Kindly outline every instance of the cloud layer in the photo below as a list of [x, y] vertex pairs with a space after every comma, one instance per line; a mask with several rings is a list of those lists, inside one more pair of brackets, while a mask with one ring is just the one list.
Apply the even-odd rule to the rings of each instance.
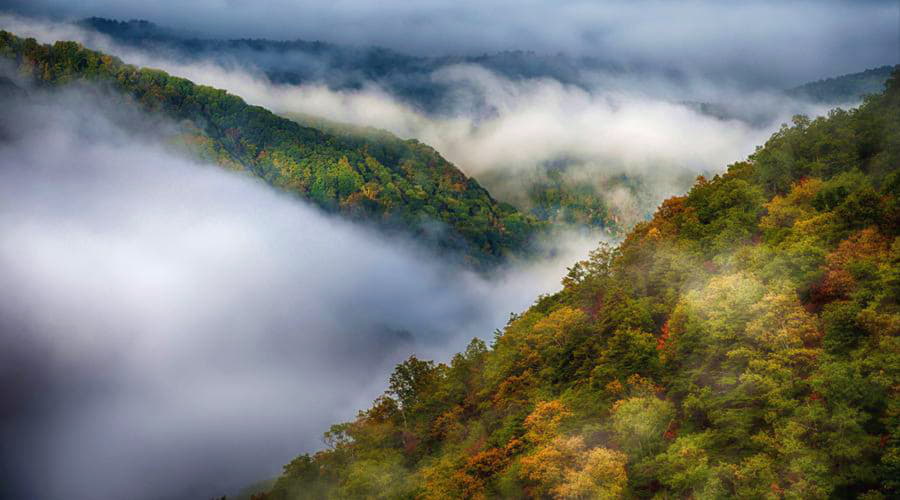
[[489, 336], [514, 311], [523, 310], [538, 294], [555, 289], [566, 265], [583, 255], [584, 245], [551, 261], [507, 270], [489, 279], [441, 264], [409, 242], [385, 239], [368, 230], [327, 216], [252, 179], [183, 160], [140, 129], [167, 130], [129, 107], [114, 110], [90, 94], [78, 93], [55, 98], [37, 97], [15, 106], [6, 101], [0, 150], [0, 274], [5, 277], [0, 299], [0, 376], [5, 406], [14, 410], [0, 415], [2, 465], [8, 495], [23, 498], [200, 498], [225, 493], [272, 474], [297, 453], [316, 449], [328, 424], [349, 418], [382, 390], [392, 365], [411, 353], [442, 359], [462, 348], [472, 336]]
[[[412, 352], [442, 359], [476, 335], [486, 336], [540, 293], [554, 289], [566, 265], [581, 257], [589, 244], [571, 235], [559, 238], [567, 250], [546, 262], [510, 268], [489, 280], [439, 263], [407, 241], [386, 241], [368, 229], [326, 216], [251, 179], [187, 161], [168, 150], [160, 140], [171, 125], [153, 122], [133, 108], [112, 109], [101, 99], [83, 93], [55, 98], [38, 96], [15, 107], [7, 102], [0, 122], [0, 272], [6, 285], [0, 295], [0, 395], [11, 409], [0, 412], [3, 476], [17, 478], [7, 496], [53, 498], [201, 497], [224, 493], [273, 473], [296, 453], [316, 448], [326, 425], [350, 417], [380, 391], [393, 364]], [[388, 2], [377, 8], [352, 1], [305, 5], [300, 14], [292, 1], [250, 5], [201, 1], [173, 9], [165, 3], [132, 5], [97, 0], [75, 4], [43, 0], [10, 6], [31, 12], [147, 18], [217, 34], [316, 38], [388, 45], [405, 50], [462, 52], [506, 48], [573, 51], [636, 66], [678, 67], [688, 73], [672, 79], [663, 72], [592, 74], [594, 85], [574, 86], [549, 78], [511, 80], [477, 65], [448, 66], [428, 77], [459, 92], [448, 114], [417, 109], [373, 83], [339, 91], [322, 84], [280, 85], [252, 66], [172, 60], [159, 53], [130, 49], [69, 25], [0, 16], [0, 27], [43, 40], [74, 39], [127, 60], [225, 89], [279, 113], [306, 113], [351, 123], [376, 126], [425, 141], [498, 194], [512, 199], [546, 163], [567, 162], [573, 176], [596, 182], [622, 174], [645, 179], [650, 208], [699, 172], [718, 171], [747, 154], [793, 112], [823, 112], [765, 90], [767, 86], [839, 73], [896, 60], [896, 14], [887, 3], [810, 3], [650, 2], [489, 4]], [[722, 120], [699, 112], [682, 100], [726, 102], [737, 119]], [[629, 192], [608, 193], [620, 207], [635, 205]]]
[[[33, 36], [45, 42], [71, 38], [139, 65], [160, 68], [200, 83], [223, 88], [251, 102], [284, 114], [308, 114], [342, 122], [383, 128], [406, 138], [416, 138], [434, 147], [466, 173], [480, 180], [496, 197], [518, 203], [533, 178], [540, 177], [548, 164], [567, 164], [569, 177], [596, 184], [602, 193], [608, 180], [623, 175], [640, 179], [644, 190], [639, 201], [624, 191], [608, 198], [618, 212], [640, 218], [664, 198], [683, 191], [698, 173], [720, 172], [730, 163], [743, 158], [795, 113], [824, 114], [826, 108], [787, 98], [782, 93], [763, 90], [748, 90], [742, 85], [715, 81], [699, 76], [673, 78], [664, 72], [632, 73], [594, 71], [586, 76], [584, 85], [570, 85], [551, 78], [510, 79], [476, 64], [459, 64], [442, 67], [428, 76], [434, 85], [451, 89], [450, 109], [438, 114], [412, 106], [372, 81], [357, 89], [334, 89], [318, 82], [296, 85], [273, 83], [260, 68], [242, 58], [226, 63], [227, 58], [186, 61], [162, 52], [121, 46], [102, 35], [68, 25], [10, 16], [0, 16], [0, 26], [22, 35]], [[684, 101], [718, 103], [731, 118], [725, 119], [704, 113]]]
[[378, 44], [406, 52], [428, 53], [477, 53], [519, 49], [587, 55], [631, 67], [661, 67], [787, 86], [819, 78], [898, 61], [898, 31], [896, 2], [890, 1], [805, 0], [786, 2], [772, 0], [732, 1], [698, 0], [671, 2], [662, 0], [612, 1], [565, 0], [421, 1], [387, 0], [375, 3], [360, 0], [316, 1], [269, 0], [262, 2], [225, 2], [221, 0], [134, 2], [111, 0], [87, 0], [76, 3], [62, 0], [10, 0], [8, 9], [24, 13], [74, 17], [101, 16], [125, 19], [140, 18], [211, 36], [322, 40], [366, 45]]

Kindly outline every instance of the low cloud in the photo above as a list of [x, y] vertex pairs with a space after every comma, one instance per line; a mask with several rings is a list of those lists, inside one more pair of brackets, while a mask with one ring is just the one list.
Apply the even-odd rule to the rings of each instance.
[[224, 493], [277, 473], [281, 465], [300, 452], [316, 450], [328, 424], [350, 418], [383, 390], [392, 366], [411, 353], [444, 360], [474, 336], [489, 337], [513, 311], [521, 311], [539, 294], [556, 289], [565, 267], [584, 255], [590, 244], [574, 240], [557, 258], [506, 269], [489, 278], [449, 266], [405, 240], [387, 240], [371, 230], [329, 216], [250, 177], [187, 161], [170, 150], [159, 135], [137, 129], [168, 130], [166, 123], [149, 124], [137, 110], [86, 90], [52, 97], [34, 94], [17, 105], [7, 101], [0, 122], [5, 139], [0, 144], [0, 272], [5, 277], [0, 299], [0, 394], [9, 410], [0, 414], [0, 448], [7, 496], [22, 498], [201, 498]]
[[[2, 463], [8, 496], [44, 498], [195, 498], [224, 493], [274, 473], [295, 454], [319, 447], [319, 435], [331, 423], [349, 418], [382, 391], [391, 366], [411, 353], [444, 359], [474, 336], [489, 336], [512, 312], [522, 310], [540, 293], [554, 290], [565, 269], [595, 243], [572, 235], [557, 236], [563, 251], [543, 262], [519, 265], [487, 278], [443, 264], [408, 241], [387, 241], [369, 229], [328, 216], [251, 178], [190, 162], [167, 149], [162, 138], [170, 124], [149, 122], [138, 110], [83, 93], [56, 98], [37, 96], [15, 107], [7, 103], [0, 125], [0, 272], [6, 285], [0, 295], [0, 390], [10, 409], [0, 412]], [[721, 171], [728, 163], [742, 158], [793, 112], [823, 112], [762, 89], [753, 92], [702, 76], [677, 80], [602, 73], [591, 75], [595, 85], [572, 86], [550, 78], [512, 80], [475, 65], [447, 66], [429, 77], [458, 91], [451, 111], [437, 114], [411, 106], [374, 82], [354, 90], [337, 90], [321, 84], [277, 85], [252, 65], [177, 61], [162, 54], [121, 47], [102, 36], [67, 25], [2, 16], [0, 27], [44, 41], [74, 39], [135, 64], [156, 67], [230, 92], [280, 113], [307, 113], [349, 123], [377, 126], [428, 143], [500, 196], [512, 198], [549, 163], [566, 163], [571, 178], [599, 183], [619, 175], [642, 178], [648, 193], [641, 199], [618, 186], [606, 194], [612, 203], [638, 217], [666, 196], [680, 192], [696, 173]], [[722, 119], [701, 113], [681, 100], [726, 102], [736, 119]]]
[[[549, 165], [564, 165], [566, 178], [594, 184], [600, 193], [617, 189], [616, 195], [607, 197], [615, 212], [629, 223], [646, 216], [662, 199], [685, 191], [696, 175], [722, 172], [728, 164], [746, 157], [794, 114], [821, 115], [829, 108], [786, 97], [783, 93], [762, 89], [748, 90], [744, 84], [715, 81], [696, 74], [673, 77], [661, 71], [649, 72], [595, 71], [584, 74], [582, 84], [568, 84], [552, 78], [510, 78], [475, 64], [455, 64], [442, 67], [428, 75], [433, 86], [450, 90], [440, 113], [420, 109], [372, 81], [353, 89], [336, 89], [315, 81], [300, 85], [273, 83], [262, 69], [243, 58], [231, 59], [220, 53], [216, 58], [186, 61], [161, 51], [121, 46], [105, 36], [75, 26], [12, 16], [0, 16], [0, 27], [47, 42], [68, 38], [119, 56], [129, 63], [162, 69], [202, 84], [223, 88], [249, 102], [286, 115], [311, 115], [336, 121], [385, 129], [405, 138], [415, 138], [432, 146], [466, 173], [477, 178], [495, 197], [525, 206], [524, 196], [533, 180], [542, 178]], [[641, 185], [639, 192], [627, 193], [609, 182], [624, 176]], [[701, 112], [696, 103], [715, 103], [723, 117]]]
[[469, 54], [518, 49], [589, 56], [627, 67], [653, 67], [692, 72], [723, 79], [750, 80], [777, 86], [789, 86], [818, 78], [898, 62], [896, 1], [807, 0], [784, 2], [772, 0], [728, 1], [706, 0], [671, 1], [659, 0], [614, 0], [599, 2], [584, 0], [473, 1], [428, 0], [416, 2], [389, 0], [373, 3], [359, 0], [317, 1], [268, 0], [260, 2], [223, 2], [219, 0], [135, 2], [116, 0], [7, 0], [8, 8], [18, 13], [72, 17], [101, 16], [123, 19], [141, 18], [206, 35], [229, 38], [256, 37], [317, 40], [364, 45], [377, 44], [405, 52]]

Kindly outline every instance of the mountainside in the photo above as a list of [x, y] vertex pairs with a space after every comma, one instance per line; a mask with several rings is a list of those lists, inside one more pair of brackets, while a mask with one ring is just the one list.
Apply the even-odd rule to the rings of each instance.
[[[507, 202], [520, 211], [542, 222], [558, 228], [566, 228], [578, 231], [591, 231], [619, 237], [624, 235], [623, 229], [629, 227], [634, 218], [643, 218], [644, 214], [627, 213], [627, 217], [605, 200], [616, 189], [626, 190], [636, 198], [649, 198], [649, 194], [644, 193], [639, 178], [632, 178], [622, 175], [604, 182], [602, 187], [598, 187], [595, 182], [574, 181], [566, 177], [568, 166], [563, 161], [548, 165], [545, 172], [536, 172], [531, 175], [502, 172], [480, 176], [480, 180], [487, 186], [493, 181], [501, 182], [511, 175], [520, 175], [521, 191], [503, 202]], [[327, 132], [351, 143], [364, 143], [368, 141], [383, 141], [394, 137], [388, 133], [378, 129], [334, 122], [320, 118], [296, 113], [283, 115], [301, 124]]]
[[446, 249], [462, 252], [475, 262], [486, 265], [498, 261], [508, 254], [522, 251], [541, 224], [507, 204], [498, 203], [473, 179], [467, 177], [433, 149], [414, 140], [402, 140], [385, 132], [373, 131], [365, 135], [337, 134], [298, 124], [220, 90], [199, 85], [161, 71], [128, 65], [114, 57], [87, 49], [75, 42], [60, 42], [45, 46], [0, 30], [0, 55], [15, 62], [19, 74], [44, 87], [86, 82], [107, 87], [132, 97], [147, 111], [162, 114], [178, 122], [183, 129], [178, 141], [193, 153], [224, 166], [252, 173], [270, 184], [310, 200], [325, 209], [411, 232]]
[[[549, 80], [590, 92], [637, 78], [662, 78], [670, 85], [688, 93], [690, 79], [679, 71], [668, 69], [661, 73], [640, 67], [621, 68], [597, 58], [577, 58], [561, 54], [547, 55], [524, 51], [508, 51], [476, 56], [416, 56], [374, 46], [353, 46], [308, 40], [225, 39], [200, 38], [145, 21], [120, 21], [93, 17], [78, 22], [81, 27], [109, 36], [118, 43], [184, 61], [215, 61], [227, 68], [237, 64], [264, 72], [271, 81], [279, 83], [323, 85], [337, 90], [362, 90], [374, 86], [429, 117], [473, 115], [473, 126], [498, 115], [499, 111], [482, 89], [470, 82], [455, 82], [441, 76], [442, 71], [455, 65], [475, 65], [512, 82]], [[520, 211], [552, 224], [587, 231], [598, 231], [619, 236], [636, 222], [649, 216], [658, 199], [642, 188], [645, 180], [639, 174], [603, 182], [570, 179], [565, 159], [555, 158], [539, 165], [527, 183], [514, 179], [508, 170], [500, 168], [478, 174], [479, 181], [501, 200], [511, 203]], [[882, 91], [891, 67], [885, 67], [811, 83], [790, 90], [765, 92], [785, 101], [837, 105], [858, 102], [864, 94]], [[786, 103], [779, 106], [750, 106], [736, 101], [704, 102], [685, 100], [678, 103], [705, 115], [724, 120], [737, 120], [759, 127], [772, 127]], [[623, 206], [613, 191], [628, 193], [628, 199], [640, 200], [639, 207]]]
[[514, 316], [489, 346], [477, 339], [447, 365], [410, 358], [394, 370], [387, 393], [353, 421], [333, 426], [325, 435], [326, 450], [294, 459], [264, 498], [633, 498], [896, 498], [900, 493], [900, 138], [900, 74], [894, 72], [883, 94], [872, 96], [857, 110], [836, 110], [814, 121], [799, 116], [747, 159], [712, 179], [699, 178], [687, 195], [666, 200], [650, 221], [638, 224], [618, 248], [602, 247], [569, 270], [560, 292], [539, 298], [528, 311]]

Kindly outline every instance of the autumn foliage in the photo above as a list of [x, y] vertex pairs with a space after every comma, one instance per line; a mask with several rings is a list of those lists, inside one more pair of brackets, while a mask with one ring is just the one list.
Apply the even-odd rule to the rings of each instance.
[[[819, 498], [838, 497], [893, 498], [900, 495], [900, 246], [897, 215], [900, 184], [900, 81], [895, 75], [884, 94], [869, 98], [861, 108], [811, 120], [799, 116], [744, 162], [733, 164], [724, 175], [699, 180], [688, 195], [665, 201], [652, 220], [637, 225], [617, 248], [601, 247], [569, 270], [560, 292], [539, 298], [529, 310], [514, 316], [489, 347], [477, 340], [448, 364], [429, 364], [413, 358], [399, 366], [391, 382], [406, 381], [345, 429], [348, 437], [334, 448], [290, 464], [269, 494], [270, 498], [340, 496], [359, 473], [385, 487], [362, 496], [370, 498]], [[395, 484], [384, 479], [387, 470], [397, 473]], [[382, 469], [359, 466], [377, 461]], [[416, 447], [404, 446], [416, 435]]]

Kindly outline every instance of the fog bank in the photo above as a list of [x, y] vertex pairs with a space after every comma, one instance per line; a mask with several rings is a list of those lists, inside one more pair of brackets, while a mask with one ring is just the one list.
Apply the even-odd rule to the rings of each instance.
[[52, 98], [38, 94], [15, 105], [6, 100], [0, 132], [0, 274], [5, 277], [0, 299], [0, 396], [9, 410], [0, 414], [0, 437], [5, 496], [20, 498], [201, 498], [224, 493], [273, 474], [296, 454], [320, 447], [320, 435], [332, 423], [350, 418], [383, 390], [393, 365], [412, 353], [444, 360], [474, 336], [489, 337], [513, 311], [521, 311], [540, 293], [554, 290], [566, 267], [586, 251], [585, 242], [576, 242], [555, 260], [508, 269], [489, 279], [448, 265], [405, 240], [386, 240], [368, 229], [326, 215], [251, 178], [184, 160], [160, 142], [169, 125], [152, 122], [130, 106], [111, 107], [91, 92], [68, 93]]
[[[663, 198], [684, 192], [697, 174], [712, 174], [723, 171], [728, 164], [744, 158], [795, 114], [819, 115], [826, 112], [828, 107], [790, 98], [782, 93], [766, 90], [748, 91], [743, 85], [718, 82], [698, 75], [674, 80], [661, 71], [647, 74], [596, 71], [587, 76], [588, 85], [567, 84], [552, 78], [510, 79], [475, 63], [445, 66], [428, 75], [434, 86], [451, 89], [440, 113], [417, 108], [371, 80], [359, 89], [336, 89], [315, 81], [299, 85], [274, 83], [263, 70], [244, 59], [231, 60], [226, 57], [188, 61], [157, 51], [123, 46], [98, 33], [69, 25], [12, 16], [0, 16], [0, 26], [24, 36], [33, 36], [46, 43], [69, 38], [123, 58], [126, 62], [165, 70], [199, 83], [222, 88], [251, 102], [288, 116], [311, 115], [339, 122], [383, 128], [405, 138], [416, 138], [434, 147], [467, 174], [475, 177], [496, 197], [525, 207], [524, 195], [533, 181], [542, 177], [549, 166], [564, 165], [569, 181], [593, 184], [617, 214], [629, 223], [647, 216]], [[627, 191], [607, 184], [622, 175], [641, 183], [640, 192]], [[696, 103], [717, 102], [724, 117], [702, 111]]]

